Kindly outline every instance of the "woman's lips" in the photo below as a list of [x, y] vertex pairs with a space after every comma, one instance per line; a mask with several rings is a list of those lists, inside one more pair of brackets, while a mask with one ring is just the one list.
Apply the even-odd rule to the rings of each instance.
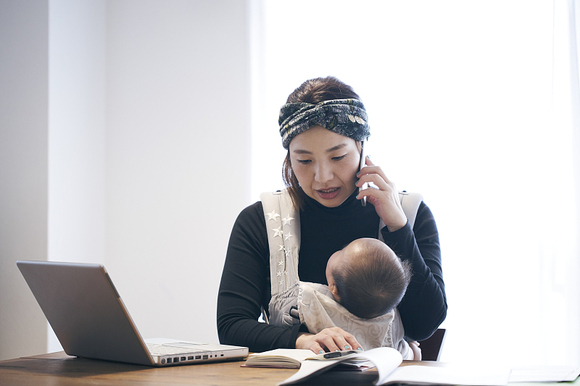
[[340, 188], [338, 187], [334, 188], [317, 190], [318, 195], [323, 199], [328, 200], [334, 199], [338, 196], [340, 192]]

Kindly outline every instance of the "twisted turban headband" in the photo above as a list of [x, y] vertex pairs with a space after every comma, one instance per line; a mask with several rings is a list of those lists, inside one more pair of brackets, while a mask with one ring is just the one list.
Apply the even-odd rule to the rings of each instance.
[[321, 126], [331, 131], [359, 141], [369, 138], [370, 132], [367, 120], [368, 118], [363, 103], [356, 99], [338, 99], [321, 102], [316, 104], [304, 103], [290, 103], [286, 104], [281, 108], [279, 119], [280, 131], [283, 147], [287, 150], [291, 140], [297, 135], [307, 130], [313, 126]]

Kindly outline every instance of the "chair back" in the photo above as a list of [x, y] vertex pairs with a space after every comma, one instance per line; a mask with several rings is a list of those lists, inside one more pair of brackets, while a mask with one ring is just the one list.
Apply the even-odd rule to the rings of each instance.
[[441, 353], [446, 331], [445, 329], [437, 329], [434, 334], [430, 337], [422, 341], [419, 341], [421, 350], [422, 360], [427, 361], [438, 361]]

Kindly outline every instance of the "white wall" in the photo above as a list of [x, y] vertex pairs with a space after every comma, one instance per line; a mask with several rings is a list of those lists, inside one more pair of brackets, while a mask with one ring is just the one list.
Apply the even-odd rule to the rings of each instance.
[[[47, 349], [46, 322], [14, 264], [19, 259], [104, 262], [132, 316], [145, 337], [161, 336], [195, 340], [217, 341], [215, 322], [216, 296], [230, 230], [239, 211], [253, 201], [250, 196], [250, 70], [248, 9], [246, 1], [157, 1], [53, 0], [22, 3], [16, 0], [0, 0], [0, 260], [0, 360], [59, 348], [51, 341]], [[24, 345], [25, 349], [16, 349], [16, 343]]]
[[97, 0], [51, 0], [49, 6], [49, 207], [49, 260], [84, 262], [104, 262], [104, 233], [105, 202], [104, 198], [105, 164], [105, 112], [106, 2]]
[[218, 342], [215, 321], [216, 296], [230, 231], [238, 212], [250, 202], [250, 91], [247, 13], [245, 2], [233, 0], [209, 1], [112, 1], [108, 3], [107, 30], [106, 239], [105, 264], [144, 337], [164, 336]]
[[[48, 184], [48, 260], [59, 261], [103, 263], [105, 244], [105, 201], [104, 197], [105, 169], [105, 114], [106, 2], [99, 0], [51, 0], [49, 4], [49, 96], [48, 157], [49, 161]], [[50, 327], [48, 351], [56, 351], [62, 349]]]
[[33, 297], [17, 269], [15, 262], [21, 259], [47, 260], [47, 184], [48, 62], [47, 34], [48, 30], [48, 4], [46, 0], [22, 2], [0, 0], [0, 311], [0, 359], [37, 353], [46, 348], [46, 323]]

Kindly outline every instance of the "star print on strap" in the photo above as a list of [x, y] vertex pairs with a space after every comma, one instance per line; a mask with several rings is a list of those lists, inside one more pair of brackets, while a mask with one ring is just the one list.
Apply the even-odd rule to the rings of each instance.
[[270, 221], [276, 221], [279, 216], [280, 218], [280, 214], [276, 213], [276, 211], [274, 210], [271, 212], [267, 213], [268, 219]]
[[300, 235], [299, 222], [299, 215], [294, 207], [290, 197], [286, 190], [282, 191], [272, 192], [262, 194], [261, 199], [265, 216], [270, 254], [271, 295], [283, 292], [289, 286], [298, 280], [297, 266]]
[[282, 239], [283, 235], [283, 229], [282, 231], [281, 227], [279, 227], [275, 229], [272, 229], [274, 233], [273, 237], [281, 237]]

